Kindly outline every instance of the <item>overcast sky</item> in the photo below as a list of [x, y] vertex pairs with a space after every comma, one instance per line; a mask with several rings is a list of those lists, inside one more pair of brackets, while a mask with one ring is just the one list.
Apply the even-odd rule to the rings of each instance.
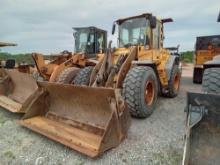
[[220, 10], [220, 0], [139, 0], [0, 0], [0, 18], [1, 22], [0, 33], [0, 41], [4, 41], [17, 42], [18, 47], [4, 48], [2, 50], [14, 53], [40, 52], [49, 54], [59, 52], [65, 50], [74, 51], [74, 41], [72, 33], [73, 32], [72, 27], [83, 26], [87, 26], [91, 25], [108, 30], [109, 34], [109, 39], [116, 39], [110, 35], [112, 23], [116, 19], [144, 13], [148, 12], [152, 13], [160, 18], [172, 17], [174, 19], [174, 23], [165, 24], [165, 46], [175, 46], [180, 43], [181, 47], [181, 51], [190, 50], [194, 50], [195, 36], [220, 34], [220, 24], [217, 23], [217, 16]]

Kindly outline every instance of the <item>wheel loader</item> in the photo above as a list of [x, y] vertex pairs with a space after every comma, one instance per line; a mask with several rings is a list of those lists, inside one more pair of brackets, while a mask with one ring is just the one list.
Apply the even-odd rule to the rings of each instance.
[[74, 53], [66, 51], [61, 52], [60, 56], [59, 56], [48, 64], [45, 63], [44, 56], [41, 54], [37, 53], [33, 53], [32, 56], [35, 62], [38, 71], [41, 77], [50, 82], [69, 83], [71, 83], [70, 77], [74, 77], [79, 70], [79, 69], [84, 67], [87, 66], [92, 66], [96, 65], [97, 61], [103, 58], [104, 53], [106, 49], [107, 44], [107, 32], [104, 30], [94, 27], [90, 26], [92, 27], [77, 27], [73, 28], [75, 32], [74, 31], [73, 35], [75, 39], [75, 51]]
[[[202, 82], [202, 91], [199, 93], [188, 92], [187, 97], [187, 104], [185, 110], [186, 117], [185, 122], [184, 150], [183, 156], [182, 165], [205, 165], [209, 164], [216, 165], [220, 164], [220, 111], [219, 106], [220, 108], [220, 52], [213, 59], [209, 61], [205, 62], [204, 67], [205, 68], [203, 77]], [[219, 21], [220, 15], [219, 15], [218, 21]]]
[[40, 95], [36, 100], [28, 109], [20, 123], [22, 125], [49, 138], [59, 142], [91, 157], [96, 157], [103, 153], [103, 152], [119, 145], [122, 140], [126, 137], [130, 122], [130, 113], [134, 116], [142, 118], [146, 118], [152, 113], [155, 108], [158, 94], [160, 93], [168, 97], [175, 97], [178, 93], [181, 74], [179, 68], [179, 57], [170, 54], [169, 50], [163, 48], [163, 27], [164, 23], [173, 21], [170, 19], [159, 19], [149, 13], [139, 15], [114, 21], [112, 33], [114, 34], [116, 25], [118, 25], [119, 33], [119, 43], [118, 48], [112, 50], [110, 41], [106, 54], [103, 59], [93, 67], [86, 67], [80, 70], [74, 79], [73, 84], [67, 85], [54, 83], [42, 82], [38, 82]]
[[[220, 35], [214, 35], [210, 36], [205, 36], [197, 37], [195, 48], [194, 64], [193, 81], [195, 83], [202, 83], [202, 81], [203, 73], [206, 68], [204, 64], [205, 63], [208, 61], [212, 60], [216, 55], [220, 54]], [[217, 20], [217, 22], [220, 22], [220, 13]]]
[[[82, 27], [78, 28], [74, 28], [75, 32], [74, 34], [75, 40], [75, 53], [73, 54], [67, 51], [63, 52], [61, 56], [59, 56], [49, 64], [45, 64], [43, 56], [35, 53], [33, 54], [33, 58], [36, 64], [38, 71], [43, 78], [51, 82], [66, 83], [71, 83], [74, 76], [80, 69], [86, 66], [93, 66], [103, 57], [103, 53], [106, 48], [107, 32], [103, 30], [99, 29], [95, 27]], [[5, 77], [0, 81], [2, 93], [0, 93], [0, 106], [10, 111], [20, 113], [25, 113], [25, 107], [30, 105], [34, 99], [37, 94], [35, 93], [38, 88], [37, 84], [35, 80], [32, 76], [28, 74], [21, 73], [18, 71], [27, 71], [27, 66], [23, 65], [17, 68], [19, 69], [2, 71]], [[38, 79], [38, 76], [33, 76]]]

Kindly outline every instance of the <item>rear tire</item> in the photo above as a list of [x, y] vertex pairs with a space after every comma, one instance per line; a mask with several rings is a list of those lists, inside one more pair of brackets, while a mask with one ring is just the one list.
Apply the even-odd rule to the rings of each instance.
[[205, 69], [203, 77], [202, 89], [204, 92], [216, 94], [220, 94], [220, 68], [207, 68], [209, 69]]
[[71, 68], [67, 68], [62, 71], [58, 78], [57, 83], [68, 84], [72, 84], [73, 81], [79, 71], [79, 68], [73, 67], [69, 67]]
[[87, 67], [86, 67], [80, 70], [79, 72], [76, 76], [73, 82], [75, 83], [73, 84], [80, 85], [89, 85], [91, 73], [92, 73], [93, 67], [91, 66]]
[[151, 115], [155, 108], [157, 100], [158, 92], [158, 80], [155, 74], [155, 72], [151, 67], [147, 67], [139, 66], [137, 67], [131, 68], [129, 72], [128, 72], [124, 81], [123, 84], [122, 94], [127, 104], [129, 109], [132, 116], [140, 118], [145, 118]]
[[181, 72], [178, 66], [179, 65], [174, 65], [171, 72], [171, 76], [169, 81], [168, 84], [168, 91], [167, 93], [163, 93], [163, 96], [171, 98], [173, 98], [177, 96], [179, 91], [180, 83], [181, 76]]

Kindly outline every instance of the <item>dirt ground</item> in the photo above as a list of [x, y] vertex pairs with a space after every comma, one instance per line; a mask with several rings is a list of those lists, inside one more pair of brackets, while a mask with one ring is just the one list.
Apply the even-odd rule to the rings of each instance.
[[192, 83], [192, 65], [183, 66], [183, 71], [179, 96], [173, 99], [163, 98], [159, 98], [158, 105], [155, 111], [149, 118], [140, 120], [141, 119], [132, 119], [132, 123], [127, 138], [116, 148], [106, 152], [100, 157], [96, 159], [91, 159], [71, 149], [44, 137], [18, 125], [17, 120], [21, 118], [21, 115], [11, 113], [0, 108], [0, 164], [9, 164], [22, 165], [31, 164], [38, 165], [42, 164], [55, 165], [64, 165], [102, 164], [106, 165], [111, 164], [151, 164], [155, 165], [158, 164], [175, 165], [180, 164], [182, 158], [183, 148], [184, 118], [184, 109], [186, 102], [186, 91], [200, 91], [200, 85], [196, 85]]

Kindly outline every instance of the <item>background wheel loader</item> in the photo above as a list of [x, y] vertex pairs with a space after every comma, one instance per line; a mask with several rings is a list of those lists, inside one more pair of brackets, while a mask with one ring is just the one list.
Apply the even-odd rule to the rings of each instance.
[[[41, 75], [47, 80], [51, 82], [67, 83], [71, 83], [74, 76], [82, 67], [87, 66], [92, 66], [96, 65], [98, 58], [103, 58], [103, 54], [99, 54], [104, 52], [106, 48], [107, 32], [103, 30], [93, 27], [87, 27], [85, 28], [73, 28], [77, 31], [74, 33], [75, 39], [75, 53], [73, 54], [69, 52], [63, 52], [62, 56], [58, 57], [49, 64], [45, 64], [44, 61], [43, 56], [38, 54], [33, 54], [34, 59], [38, 70]], [[22, 68], [17, 70], [8, 70], [2, 71], [5, 76], [1, 82], [1, 86], [3, 93], [0, 93], [0, 106], [4, 107], [4, 108], [13, 112], [25, 113], [24, 107], [29, 106], [31, 102], [37, 94], [35, 93], [37, 89], [37, 84], [35, 80], [31, 75], [18, 72], [25, 69], [25, 65], [22, 65]]]
[[[205, 67], [202, 83], [202, 93], [195, 93], [189, 92], [187, 95], [186, 117], [185, 130], [185, 137], [183, 158], [182, 165], [187, 165], [191, 164], [195, 165], [220, 164], [220, 112], [220, 77], [220, 53], [219, 52], [211, 61], [207, 61], [204, 65], [204, 69]], [[220, 21], [220, 15], [219, 13], [218, 21]]]
[[103, 56], [106, 49], [107, 44], [107, 32], [104, 30], [94, 27], [77, 27], [72, 29], [76, 30], [73, 34], [75, 39], [75, 51], [73, 54], [70, 52], [66, 51], [62, 52], [60, 56], [59, 56], [48, 64], [46, 64], [44, 58], [42, 54], [35, 53], [34, 52], [32, 56], [35, 62], [38, 71], [40, 75], [41, 76], [46, 80], [50, 82], [69, 83], [71, 83], [72, 80], [80, 68], [87, 66], [93, 66], [98, 62], [95, 60], [99, 60], [104, 57]]
[[[202, 83], [202, 81], [203, 73], [206, 68], [204, 65], [204, 63], [213, 59], [216, 55], [220, 54], [220, 35], [214, 35], [212, 36], [207, 36], [197, 37], [196, 44], [195, 48], [196, 48], [195, 52], [194, 61], [194, 65], [193, 82], [196, 83]], [[220, 13], [218, 18], [216, 22], [220, 22]]]
[[163, 23], [172, 21], [172, 19], [158, 19], [151, 14], [144, 14], [115, 21], [113, 28], [113, 34], [117, 23], [119, 30], [119, 48], [112, 50], [110, 41], [105, 57], [94, 67], [86, 67], [80, 70], [74, 80], [74, 85], [53, 84], [46, 82], [39, 83], [39, 91], [40, 95], [32, 105], [28, 107], [27, 112], [20, 123], [24, 126], [87, 155], [93, 157], [97, 156], [109, 149], [117, 146], [126, 136], [130, 121], [129, 109], [132, 115], [143, 118], [149, 116], [155, 108], [158, 92], [169, 97], [175, 97], [178, 93], [181, 74], [179, 68], [179, 57], [171, 55], [169, 51], [163, 48]]

